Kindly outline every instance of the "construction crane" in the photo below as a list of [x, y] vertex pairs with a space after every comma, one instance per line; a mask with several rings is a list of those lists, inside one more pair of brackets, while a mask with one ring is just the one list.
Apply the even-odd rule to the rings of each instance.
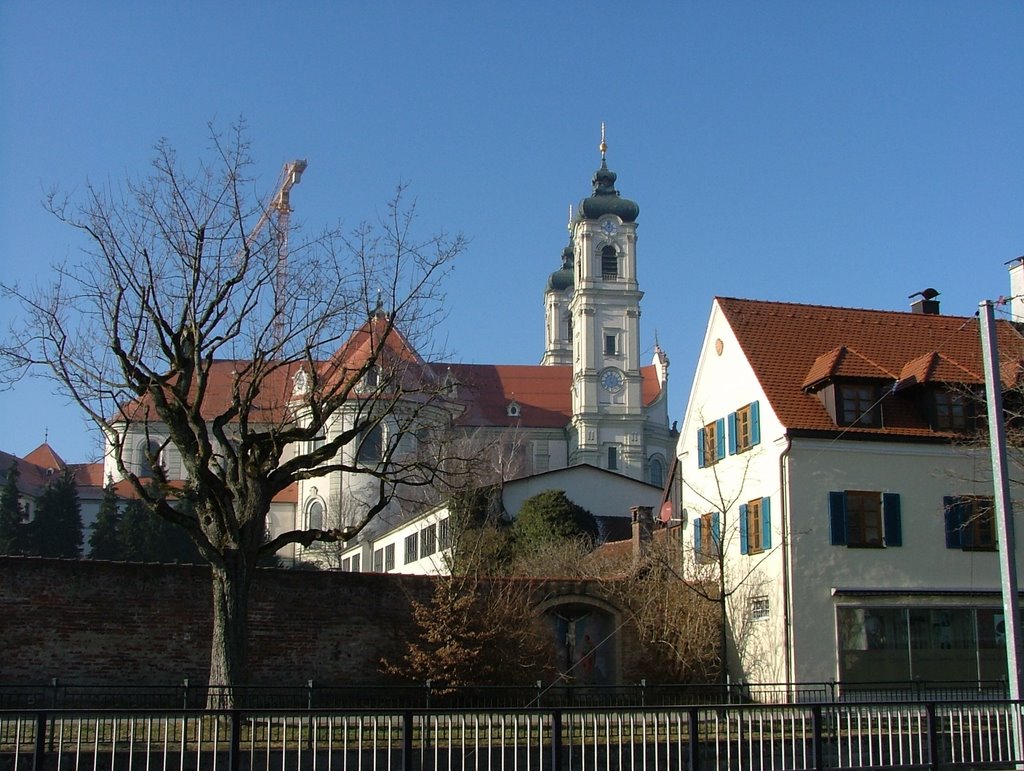
[[275, 195], [246, 239], [246, 248], [250, 247], [271, 219], [275, 219], [274, 227], [277, 261], [275, 269], [274, 298], [274, 315], [273, 328], [275, 345], [280, 343], [283, 336], [284, 312], [283, 301], [287, 287], [287, 273], [288, 239], [291, 209], [290, 204], [290, 192], [292, 187], [300, 182], [302, 173], [307, 169], [307, 161], [300, 159], [285, 163]]

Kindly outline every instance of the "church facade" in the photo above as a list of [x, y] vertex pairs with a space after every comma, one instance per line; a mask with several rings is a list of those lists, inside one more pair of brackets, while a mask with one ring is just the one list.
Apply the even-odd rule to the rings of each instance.
[[[585, 464], [661, 488], [675, 448], [676, 434], [670, 427], [667, 400], [668, 358], [655, 342], [649, 365], [641, 365], [640, 303], [643, 296], [638, 279], [637, 226], [640, 206], [618, 193], [615, 173], [606, 166], [606, 146], [602, 140], [600, 168], [593, 174], [591, 194], [580, 202], [569, 224], [570, 239], [561, 256], [561, 266], [548, 277], [544, 293], [544, 348], [539, 365], [475, 364], [423, 361], [398, 329], [387, 325], [391, 354], [411, 361], [437, 383], [444, 383], [444, 397], [424, 411], [422, 405], [396, 406], [369, 435], [342, 448], [346, 463], [373, 463], [384, 449], [399, 444], [414, 452], [430, 435], [418, 421], [444, 426], [449, 436], [507, 446], [514, 457], [501, 471], [503, 480]], [[357, 520], [379, 493], [379, 481], [371, 475], [336, 472], [299, 482], [276, 499], [271, 514], [271, 534], [292, 529], [340, 527]], [[331, 359], [355, 356], [373, 342], [376, 329], [385, 327], [386, 315], [379, 309]], [[350, 428], [362, 407], [354, 399], [351, 410], [341, 409], [324, 429], [327, 440]], [[143, 467], [146, 448], [163, 442], [158, 426], [148, 425], [145, 435], [129, 439], [128, 448], [139, 444], [139, 465]], [[182, 478], [185, 469], [170, 444], [159, 457], [170, 478]], [[306, 382], [301, 371], [293, 374], [292, 400], [299, 405]], [[389, 527], [410, 511], [392, 507], [378, 515]], [[105, 476], [119, 477], [113, 460], [108, 456]]]

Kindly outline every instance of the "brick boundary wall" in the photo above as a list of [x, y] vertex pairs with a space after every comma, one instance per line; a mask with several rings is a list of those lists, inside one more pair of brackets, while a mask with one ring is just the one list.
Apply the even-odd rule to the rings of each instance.
[[[185, 677], [202, 684], [208, 675], [211, 606], [209, 569], [201, 566], [63, 560], [28, 557], [0, 557], [0, 626], [3, 653], [0, 657], [0, 684], [40, 684], [58, 676], [64, 682], [97, 685], [161, 685], [181, 683]], [[311, 679], [322, 685], [379, 684], [388, 681], [378, 668], [382, 657], [398, 660], [404, 651], [404, 640], [412, 628], [410, 598], [429, 601], [436, 578], [421, 576], [264, 569], [256, 572], [250, 596], [250, 682], [259, 685], [300, 685]], [[628, 684], [647, 676], [648, 655], [628, 624], [619, 630], [620, 680]], [[540, 581], [534, 594], [539, 598], [603, 598], [599, 582]]]

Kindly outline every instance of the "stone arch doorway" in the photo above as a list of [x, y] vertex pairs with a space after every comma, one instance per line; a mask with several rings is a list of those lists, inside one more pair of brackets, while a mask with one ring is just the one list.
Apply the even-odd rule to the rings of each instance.
[[580, 685], [610, 685], [619, 683], [619, 641], [617, 615], [613, 608], [591, 598], [565, 597], [554, 599], [543, 605], [542, 616], [553, 637], [556, 669], [565, 683]]

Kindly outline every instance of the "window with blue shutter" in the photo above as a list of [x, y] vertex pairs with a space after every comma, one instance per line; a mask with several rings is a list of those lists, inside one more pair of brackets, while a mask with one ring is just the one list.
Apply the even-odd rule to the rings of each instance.
[[902, 546], [901, 507], [899, 494], [893, 493], [884, 493], [882, 497], [884, 538], [885, 546], [890, 547], [897, 547]]
[[760, 443], [759, 410], [759, 403], [755, 401], [741, 408], [735, 412], [728, 414], [728, 431], [729, 435], [728, 442], [729, 454], [741, 453], [750, 449]]
[[694, 533], [694, 548], [695, 554], [699, 561], [705, 562], [717, 558], [721, 541], [720, 524], [720, 515], [716, 513], [706, 513], [693, 521]]
[[947, 496], [943, 498], [944, 508], [945, 532], [946, 547], [974, 551], [992, 551], [997, 549], [994, 514], [994, 498], [987, 496]]
[[752, 500], [739, 506], [739, 525], [740, 547], [741, 554], [755, 554], [760, 553], [771, 548], [771, 534], [770, 499], [766, 497]]
[[705, 450], [706, 446], [705, 429], [702, 428], [697, 430], [697, 451], [698, 467], [701, 468], [705, 467], [706, 461]]
[[852, 548], [902, 547], [902, 533], [900, 496], [895, 493], [882, 493], [871, 491], [853, 491], [829, 492], [830, 541], [832, 545], [845, 545]]

